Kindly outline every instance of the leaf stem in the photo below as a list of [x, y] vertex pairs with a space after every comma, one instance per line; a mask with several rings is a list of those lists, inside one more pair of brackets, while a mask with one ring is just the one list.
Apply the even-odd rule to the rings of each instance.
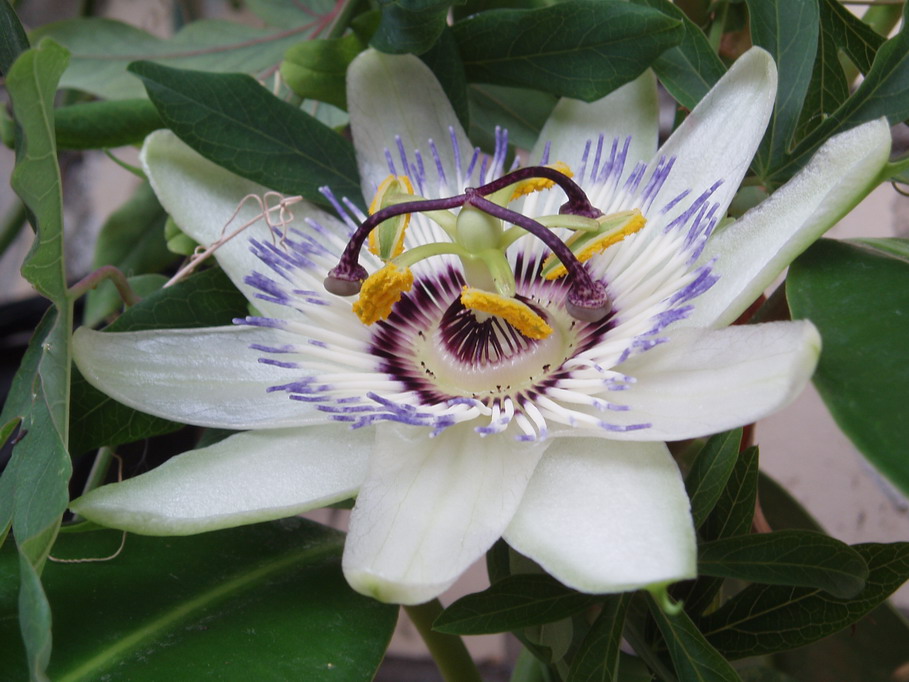
[[123, 272], [111, 265], [106, 265], [97, 269], [69, 288], [68, 295], [72, 301], [95, 287], [105, 280], [110, 279], [117, 289], [122, 299], [127, 306], [133, 306], [141, 300], [132, 290]]
[[418, 631], [443, 677], [446, 682], [481, 682], [481, 677], [461, 638], [455, 635], [443, 634], [432, 630], [432, 624], [443, 609], [441, 603], [436, 599], [422, 604], [403, 607]]
[[342, 36], [348, 27], [351, 18], [355, 10], [360, 3], [360, 0], [340, 0], [341, 6], [335, 9], [335, 15], [331, 22], [326, 38], [331, 39], [338, 38]]

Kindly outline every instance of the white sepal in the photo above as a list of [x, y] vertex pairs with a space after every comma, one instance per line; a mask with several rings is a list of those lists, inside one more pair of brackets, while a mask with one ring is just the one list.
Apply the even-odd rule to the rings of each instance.
[[239, 433], [208, 447], [183, 453], [147, 473], [122, 482], [103, 486], [73, 501], [71, 508], [74, 512], [99, 524], [147, 535], [186, 535], [287, 517], [352, 497], [365, 477], [367, 457], [372, 446], [372, 434], [367, 430], [352, 431], [342, 426], [334, 424], [307, 428]]
[[705, 263], [715, 259], [713, 271], [721, 277], [717, 284], [697, 299], [695, 310], [685, 324], [719, 327], [732, 323], [799, 254], [844, 216], [878, 184], [877, 176], [890, 155], [891, 137], [886, 119], [869, 122], [833, 137], [826, 141], [802, 170], [766, 200], [720, 231], [709, 240], [700, 260]]
[[342, 565], [348, 581], [357, 591], [383, 601], [410, 604], [426, 602], [446, 589], [500, 537], [519, 503], [536, 464], [548, 444], [518, 443], [511, 432], [480, 438], [469, 424], [453, 426], [431, 439], [428, 429], [385, 425], [378, 428], [375, 452], [352, 514]]
[[696, 577], [696, 543], [688, 498], [677, 466], [663, 443], [618, 443], [589, 438], [557, 440], [544, 455], [504, 536], [514, 549], [534, 560], [565, 585], [589, 593], [616, 593]]
[[286, 369], [258, 362], [261, 352], [250, 349], [250, 344], [278, 345], [299, 339], [270, 328], [228, 326], [207, 328], [108, 333], [79, 328], [73, 336], [73, 359], [80, 371], [89, 383], [120, 402], [138, 410], [166, 419], [203, 426], [233, 429], [276, 428], [326, 422], [328, 418], [308, 404], [292, 400], [282, 391], [268, 391], [269, 387], [287, 384], [295, 376]]

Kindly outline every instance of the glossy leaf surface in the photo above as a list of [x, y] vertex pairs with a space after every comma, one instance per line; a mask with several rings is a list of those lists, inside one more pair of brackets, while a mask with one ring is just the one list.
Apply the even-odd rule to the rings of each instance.
[[906, 362], [906, 340], [909, 334], [909, 257], [896, 255], [891, 239], [881, 243], [880, 248], [868, 248], [875, 242], [851, 243], [820, 240], [793, 263], [787, 283], [787, 296], [794, 317], [811, 319], [821, 332], [823, 344], [819, 365], [814, 378], [815, 384], [839, 426], [874, 465], [905, 493], [909, 493], [909, 467], [905, 455], [905, 445], [909, 440], [909, 422], [906, 418], [905, 396], [909, 394], [909, 366]]
[[699, 624], [708, 641], [730, 659], [762, 655], [803, 646], [839, 631], [860, 619], [879, 605], [909, 577], [909, 543], [888, 544], [866, 544], [852, 546], [865, 560], [870, 570], [865, 589], [852, 599], [843, 600], [816, 589], [758, 585], [751, 585], [733, 598], [717, 611], [702, 619]]
[[665, 613], [651, 598], [647, 600], [650, 612], [662, 635], [677, 675], [680, 680], [696, 682], [736, 682], [740, 679], [729, 662], [709, 643], [684, 611], [674, 614]]
[[338, 134], [314, 118], [274, 96], [249, 76], [234, 74], [217, 74], [168, 68], [149, 62], [138, 62], [129, 68], [145, 81], [150, 97], [166, 125], [186, 143], [206, 158], [241, 176], [283, 193], [299, 194], [316, 203], [327, 203], [317, 188], [328, 184], [337, 195], [357, 200], [360, 196], [358, 172], [352, 145]]
[[621, 2], [604, 2], [600, 0], [577, 0], [536, 10], [495, 10], [479, 14], [456, 23], [452, 28], [462, 53], [468, 80], [501, 85], [534, 87], [558, 95], [593, 101], [635, 78], [665, 50], [679, 43], [684, 33], [681, 22], [654, 10]]
[[742, 436], [742, 429], [736, 429], [710, 438], [698, 454], [685, 480], [686, 490], [691, 500], [692, 512], [695, 528], [700, 528], [720, 498], [725, 489], [737, 460]]
[[478, 634], [502, 632], [557, 621], [579, 612], [597, 600], [592, 595], [579, 593], [562, 585], [548, 575], [518, 574], [502, 579], [483, 592], [463, 597], [455, 602], [442, 613], [433, 625], [433, 629], [451, 634]]
[[[83, 680], [140, 680], [230, 678], [241, 672], [253, 680], [328, 679], [356, 682], [370, 679], [381, 659], [395, 623], [397, 609], [355, 594], [344, 582], [339, 566], [343, 535], [299, 518], [183, 538], [127, 537], [122, 553], [101, 563], [52, 564], [45, 572], [48, 591], [55, 608], [54, 628], [68, 635], [58, 638], [49, 673], [56, 682]], [[122, 535], [115, 531], [63, 534], [53, 552], [63, 560], [108, 556], [117, 549]], [[10, 630], [14, 620], [0, 619], [0, 673], [6, 679], [18, 679], [14, 665], [22, 659]], [[15, 608], [16, 597], [8, 578], [16, 572], [14, 558], [8, 551], [0, 556], [0, 603], [4, 613]]]
[[691, 110], [722, 76], [726, 69], [700, 28], [691, 21], [682, 10], [667, 0], [632, 0], [637, 4], [646, 6], [656, 9], [673, 18], [682, 22], [684, 34], [679, 44], [666, 50], [653, 62], [652, 67], [666, 89], [680, 105]]
[[27, 654], [29, 676], [42, 678], [51, 651], [50, 612], [40, 577], [47, 553], [52, 546], [68, 499], [67, 486], [72, 469], [67, 450], [67, 430], [70, 369], [69, 336], [72, 325], [72, 308], [68, 298], [63, 249], [62, 187], [56, 152], [52, 109], [57, 83], [68, 62], [67, 51], [51, 41], [42, 41], [37, 47], [21, 53], [5, 78], [18, 128], [17, 160], [10, 183], [24, 204], [37, 236], [22, 268], [22, 275], [44, 296], [53, 303], [36, 330], [0, 415], [0, 426], [21, 418], [19, 438], [0, 484], [6, 500], [1, 508], [0, 532], [11, 524], [19, 552], [20, 626]]
[[713, 576], [738, 579], [765, 584], [817, 587], [835, 596], [845, 598], [853, 597], [863, 589], [868, 573], [868, 568], [861, 556], [847, 545], [835, 539], [820, 533], [790, 530], [731, 537], [703, 544], [699, 548], [699, 573]]

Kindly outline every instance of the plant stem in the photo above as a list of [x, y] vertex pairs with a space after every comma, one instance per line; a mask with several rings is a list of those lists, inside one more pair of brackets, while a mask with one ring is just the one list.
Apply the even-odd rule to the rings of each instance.
[[329, 39], [341, 37], [348, 27], [351, 18], [355, 10], [360, 3], [360, 0], [344, 0], [344, 3], [335, 16], [329, 28], [327, 36]]
[[481, 682], [481, 677], [461, 638], [455, 635], [443, 634], [432, 630], [432, 624], [443, 608], [440, 602], [436, 599], [422, 604], [403, 607], [418, 631], [443, 677], [446, 682]]
[[122, 299], [127, 306], [133, 306], [141, 300], [132, 290], [125, 275], [116, 267], [109, 265], [100, 267], [72, 286], [68, 292], [68, 296], [73, 300], [95, 288], [104, 280], [111, 280], [117, 289]]

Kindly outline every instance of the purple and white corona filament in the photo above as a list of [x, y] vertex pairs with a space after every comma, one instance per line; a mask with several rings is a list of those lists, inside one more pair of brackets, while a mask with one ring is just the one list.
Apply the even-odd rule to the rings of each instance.
[[[495, 154], [490, 158], [460, 147], [453, 129], [445, 143], [455, 166], [455, 178], [445, 174], [437, 140], [428, 140], [423, 151], [405, 149], [400, 140], [385, 152], [390, 178], [406, 179], [420, 196], [400, 193], [368, 216], [324, 190], [350, 232], [348, 244], [314, 221], [290, 228], [277, 243], [253, 241], [253, 250], [267, 268], [246, 278], [261, 299], [297, 309], [308, 321], [252, 317], [238, 322], [280, 328], [300, 335], [300, 342], [267, 349], [260, 361], [288, 369], [288, 382], [270, 387], [356, 428], [386, 420], [441, 430], [468, 420], [482, 436], [514, 427], [514, 436], [525, 441], [546, 437], [554, 426], [615, 432], [645, 429], [651, 424], [632, 416], [621, 395], [636, 378], [614, 368], [661, 343], [663, 328], [683, 320], [697, 297], [716, 281], [708, 266], [693, 265], [718, 220], [711, 196], [721, 179], [697, 196], [685, 189], [656, 207], [652, 203], [672, 171], [673, 157], [625, 168], [630, 139], [607, 139], [602, 135], [587, 142], [574, 180], [562, 169], [549, 168], [548, 147], [538, 166], [504, 172], [507, 131], [497, 130]], [[360, 248], [372, 230], [399, 226], [403, 215], [410, 215], [401, 253], [384, 258]], [[383, 310], [363, 322], [343, 297], [368, 288], [374, 273], [382, 273], [368, 295], [383, 300]], [[685, 208], [670, 220], [666, 211], [681, 205]]]

